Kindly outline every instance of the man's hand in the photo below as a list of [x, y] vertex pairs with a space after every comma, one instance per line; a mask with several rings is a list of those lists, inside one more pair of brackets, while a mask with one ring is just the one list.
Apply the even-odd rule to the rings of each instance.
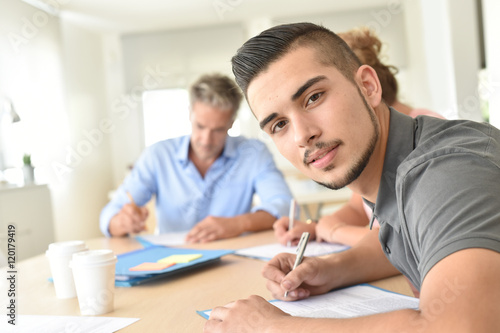
[[204, 327], [204, 332], [263, 332], [275, 325], [279, 325], [279, 320], [290, 318], [290, 315], [282, 311], [261, 297], [253, 295], [246, 299], [233, 302], [222, 307], [217, 307], [212, 310], [210, 317]]
[[279, 243], [283, 245], [287, 245], [289, 240], [293, 246], [297, 245], [303, 232], [309, 232], [312, 237], [309, 239], [314, 239], [316, 234], [315, 227], [315, 223], [308, 224], [300, 221], [294, 221], [294, 227], [290, 230], [288, 229], [289, 225], [289, 217], [282, 217], [273, 224], [274, 234]]
[[145, 222], [149, 214], [149, 213], [146, 207], [139, 207], [134, 204], [125, 204], [122, 208], [119, 213], [114, 216], [110, 221], [109, 227], [109, 231], [112, 236], [125, 236], [132, 233], [138, 233], [142, 231], [146, 228]]
[[[285, 253], [281, 253], [269, 261], [264, 267], [262, 273], [267, 280], [267, 287], [271, 292], [274, 298], [284, 300], [291, 301], [306, 298], [312, 295], [322, 294], [327, 292], [337, 285], [334, 272], [335, 270], [334, 264], [326, 258], [310, 257], [304, 257], [303, 262], [292, 271], [296, 256], [292, 254]], [[289, 292], [287, 297], [284, 298], [285, 291]]]
[[243, 224], [239, 221], [237, 217], [232, 218], [208, 216], [191, 229], [186, 238], [186, 242], [191, 243], [203, 243], [220, 239], [235, 237], [239, 235], [245, 231]]

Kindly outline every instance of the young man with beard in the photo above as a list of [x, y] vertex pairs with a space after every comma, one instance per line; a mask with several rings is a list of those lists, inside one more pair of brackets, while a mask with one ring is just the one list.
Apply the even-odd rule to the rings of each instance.
[[314, 180], [332, 189], [348, 186], [371, 206], [380, 224], [379, 232], [371, 232], [349, 250], [321, 258], [307, 258], [293, 271], [295, 255], [281, 254], [272, 259], [263, 270], [268, 288], [276, 298], [292, 301], [327, 292], [336, 288], [376, 280], [403, 272], [420, 291], [420, 308], [400, 310], [371, 316], [346, 319], [291, 317], [257, 295], [213, 309], [205, 328], [206, 332], [260, 331], [265, 332], [423, 332], [500, 332], [500, 278], [500, 206], [495, 202], [500, 195], [500, 131], [489, 125], [463, 120], [450, 121], [423, 116], [413, 119], [387, 106], [382, 98], [381, 86], [375, 71], [367, 65], [362, 65], [343, 40], [327, 29], [310, 23], [299, 23], [274, 27], [247, 41], [233, 58], [233, 71], [262, 129], [270, 135], [280, 152], [301, 171]]

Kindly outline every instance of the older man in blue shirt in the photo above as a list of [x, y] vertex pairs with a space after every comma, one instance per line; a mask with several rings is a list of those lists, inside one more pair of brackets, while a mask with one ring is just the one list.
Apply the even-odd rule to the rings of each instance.
[[[287, 214], [292, 195], [266, 146], [259, 140], [229, 137], [227, 133], [233, 123], [242, 98], [241, 93], [232, 80], [224, 76], [216, 74], [203, 76], [190, 87], [192, 134], [159, 142], [146, 149], [135, 164], [131, 173], [117, 191], [114, 197], [101, 211], [100, 226], [105, 236], [122, 236], [144, 230], [148, 211], [144, 206], [155, 194], [157, 226], [159, 233], [177, 231], [188, 231], [187, 242], [204, 242], [236, 236], [244, 232], [269, 229], [277, 218]], [[258, 195], [260, 203], [252, 207], [254, 193]], [[134, 199], [132, 203], [127, 193]]]

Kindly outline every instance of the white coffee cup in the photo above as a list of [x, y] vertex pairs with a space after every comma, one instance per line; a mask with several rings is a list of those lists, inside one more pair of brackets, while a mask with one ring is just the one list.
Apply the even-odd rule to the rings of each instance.
[[115, 272], [115, 267], [117, 259], [112, 250], [104, 249], [99, 250], [91, 250], [74, 254], [70, 263], [73, 274], [81, 315], [99, 315], [113, 311], [114, 307], [114, 294]]
[[73, 276], [69, 264], [73, 254], [79, 252], [87, 250], [87, 247], [83, 241], [77, 240], [72, 241], [66, 241], [53, 243], [49, 245], [46, 255], [49, 261], [53, 281], [56, 295], [57, 298], [63, 299], [76, 297], [76, 293]]

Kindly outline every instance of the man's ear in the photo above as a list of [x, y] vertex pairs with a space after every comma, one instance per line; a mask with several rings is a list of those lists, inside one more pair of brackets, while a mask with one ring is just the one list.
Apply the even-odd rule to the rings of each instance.
[[376, 72], [373, 68], [367, 65], [361, 65], [356, 73], [355, 78], [359, 85], [361, 90], [372, 107], [377, 107], [381, 103], [382, 99], [382, 88]]

